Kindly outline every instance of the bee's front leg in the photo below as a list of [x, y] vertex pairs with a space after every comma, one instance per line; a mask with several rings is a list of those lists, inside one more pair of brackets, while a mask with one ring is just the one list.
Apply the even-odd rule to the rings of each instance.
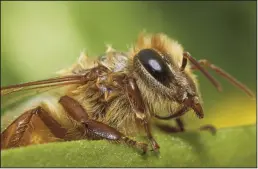
[[[185, 130], [184, 124], [181, 118], [180, 117], [185, 114], [188, 110], [188, 108], [187, 107], [183, 107], [176, 112], [174, 114], [170, 114], [166, 116], [160, 116], [156, 114], [154, 116], [158, 119], [162, 120], [166, 120], [175, 119], [177, 127], [175, 128], [170, 127], [165, 125], [159, 124], [157, 124], [157, 127], [164, 130], [174, 132], [184, 132]], [[210, 125], [204, 125], [200, 127], [199, 130], [208, 130], [213, 134], [217, 133], [216, 132], [216, 128], [214, 126]]]
[[147, 119], [146, 114], [145, 107], [137, 85], [134, 79], [133, 78], [129, 78], [128, 81], [128, 83], [126, 83], [126, 92], [128, 97], [130, 101], [130, 103], [136, 114], [136, 117], [141, 121], [144, 126], [147, 136], [151, 143], [152, 147], [154, 151], [157, 151], [160, 147], [152, 135], [151, 131], [150, 130], [150, 126]]
[[[170, 125], [164, 124], [156, 124], [157, 127], [162, 130], [168, 132], [185, 132], [185, 126], [182, 119], [178, 117], [175, 119], [176, 125], [176, 127], [171, 127]], [[200, 127], [199, 130], [204, 131], [204, 130], [208, 130], [210, 132], [214, 135], [216, 132], [216, 128], [212, 125], [204, 125]], [[168, 120], [168, 118], [158, 118], [164, 120]]]
[[160, 147], [156, 141], [153, 137], [151, 131], [150, 132], [150, 127], [148, 123], [145, 119], [142, 119], [142, 120], [144, 124], [145, 130], [147, 134], [148, 139], [151, 141], [152, 147], [154, 151], [157, 151]]
[[[216, 132], [216, 128], [212, 125], [204, 125], [200, 127], [199, 130], [203, 130], [201, 131], [206, 130], [207, 130], [213, 134], [213, 136]], [[179, 131], [184, 132], [185, 130], [184, 124], [181, 118], [177, 118], [176, 121], [177, 126], [179, 130]]]
[[60, 98], [60, 103], [71, 117], [78, 122], [80, 122], [85, 128], [85, 134], [88, 139], [96, 139], [94, 140], [101, 139], [105, 139], [111, 141], [119, 142], [121, 143], [125, 143], [130, 146], [142, 149], [144, 153], [147, 151], [147, 144], [138, 142], [131, 139], [127, 137], [126, 136], [115, 129], [103, 123], [90, 119], [89, 118], [87, 113], [83, 107], [75, 100], [72, 98], [68, 96], [64, 96]]
[[215, 129], [217, 128], [212, 125], [207, 124], [202, 126], [198, 129], [200, 130], [204, 131], [202, 130], [207, 130], [213, 134], [214, 135], [215, 135], [217, 130]]

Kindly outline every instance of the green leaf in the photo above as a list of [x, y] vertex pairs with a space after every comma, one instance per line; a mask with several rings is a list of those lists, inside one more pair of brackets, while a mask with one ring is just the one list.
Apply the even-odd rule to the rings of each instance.
[[252, 125], [250, 126], [245, 126], [230, 128], [219, 129], [215, 135], [213, 135], [209, 132], [205, 131], [200, 132], [194, 131], [196, 132], [173, 133], [155, 132], [154, 134], [156, 139], [161, 146], [160, 153], [149, 152], [143, 156], [141, 152], [127, 146], [118, 144], [110, 143], [104, 140], [98, 141], [89, 141], [85, 140], [59, 143], [53, 143], [6, 150], [1, 151], [2, 167], [256, 167], [256, 126]]

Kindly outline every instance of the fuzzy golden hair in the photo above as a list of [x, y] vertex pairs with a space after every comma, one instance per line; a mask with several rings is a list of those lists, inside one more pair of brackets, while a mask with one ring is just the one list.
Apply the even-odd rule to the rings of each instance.
[[[142, 50], [143, 49], [153, 49], [157, 51], [162, 54], [168, 54], [168, 56], [170, 56], [173, 61], [178, 68], [180, 67], [182, 63], [183, 55], [184, 50], [181, 44], [180, 44], [176, 41], [170, 38], [166, 35], [162, 33], [152, 34], [147, 34], [144, 32], [143, 32], [139, 34], [136, 44], [131, 48], [129, 56], [132, 57], [136, 56], [138, 52]], [[197, 79], [195, 75], [191, 72], [189, 64], [187, 64], [184, 71], [194, 80], [195, 84], [197, 84]]]
[[[151, 34], [141, 33], [138, 37], [136, 44], [131, 49], [129, 55], [130, 61], [129, 65], [130, 65], [129, 69], [133, 69], [130, 72], [134, 70], [133, 61], [134, 57], [143, 49], [152, 49], [158, 52], [159, 54], [169, 56], [173, 64], [173, 68], [177, 69], [179, 70], [182, 63], [184, 49], [178, 42], [161, 33], [155, 34]], [[137, 80], [138, 87], [140, 88], [141, 94], [149, 108], [152, 113], [161, 115], [168, 114], [172, 114], [181, 108], [180, 104], [166, 97], [167, 90], [159, 90], [159, 92], [153, 92], [153, 88], [146, 84], [146, 82], [136, 73], [134, 73], [135, 77]], [[198, 95], [201, 97], [198, 88], [198, 84], [196, 76], [191, 72], [189, 64], [187, 64], [184, 71], [192, 80], [197, 90]], [[162, 88], [161, 85], [156, 88]], [[202, 101], [200, 97], [200, 102]]]
[[[129, 50], [128, 57], [128, 64], [122, 71], [134, 76], [137, 80], [137, 84], [140, 90], [145, 105], [147, 119], [151, 117], [153, 113], [161, 115], [168, 114], [172, 114], [182, 107], [179, 103], [168, 98], [161, 92], [154, 92], [152, 88], [145, 84], [144, 80], [137, 76], [135, 72], [135, 68], [133, 65], [133, 59], [137, 54], [137, 53], [143, 49], [153, 49], [161, 54], [168, 54], [168, 55], [178, 70], [182, 64], [183, 52], [183, 47], [176, 41], [163, 34], [149, 34], [141, 33], [138, 37], [136, 44]], [[119, 97], [118, 97], [107, 107], [103, 104], [99, 102], [99, 98], [103, 96], [100, 92], [92, 91], [91, 87], [96, 82], [92, 82], [79, 87], [75, 85], [74, 90], [70, 90], [67, 94], [79, 101], [89, 114], [90, 117], [116, 128], [120, 131], [129, 135], [136, 132], [141, 128], [138, 123], [139, 123], [135, 116], [136, 112], [133, 111], [126, 96], [121, 92]], [[62, 71], [62, 75], [82, 72], [86, 69], [89, 69], [97, 65], [94, 61], [90, 60], [83, 52], [78, 60], [78, 62], [71, 67]], [[105, 54], [109, 62], [104, 65], [111, 70], [115, 64], [119, 64], [113, 54], [117, 51], [109, 45]], [[197, 80], [195, 75], [190, 70], [189, 65], [186, 65], [185, 71], [197, 86]], [[104, 117], [94, 115], [95, 111], [99, 112], [106, 111], [106, 112]], [[130, 128], [130, 133], [126, 128]]]
[[[133, 60], [137, 53], [143, 49], [153, 49], [161, 54], [168, 54], [175, 67], [179, 69], [182, 63], [183, 53], [183, 47], [176, 41], [169, 38], [163, 34], [159, 34], [149, 35], [141, 32], [135, 45], [125, 54], [128, 59], [128, 62], [121, 71], [135, 78], [146, 109], [145, 115], [149, 120], [153, 114], [172, 114], [182, 107], [180, 104], [168, 98], [161, 92], [156, 92], [139, 77], [135, 71], [135, 68], [133, 64]], [[78, 101], [84, 108], [91, 118], [109, 125], [115, 128], [119, 131], [127, 135], [132, 135], [142, 130], [142, 126], [137, 118], [137, 113], [133, 110], [127, 97], [123, 91], [119, 91], [119, 96], [107, 104], [102, 102], [103, 94], [99, 91], [91, 89], [96, 85], [96, 80], [83, 85], [69, 85], [64, 93]], [[69, 120], [63, 108], [58, 102], [58, 98], [51, 102], [47, 98], [38, 104], [52, 114], [55, 120], [67, 128], [76, 135], [76, 126], [80, 128], [79, 124], [74, 121]], [[91, 59], [83, 52], [82, 52], [77, 62], [70, 67], [59, 71], [58, 74], [62, 76], [74, 74], [82, 74], [99, 64], [99, 60], [96, 61]], [[109, 70], [112, 70], [116, 64], [121, 64], [119, 60], [115, 58], [116, 50], [109, 46], [108, 47], [105, 56], [110, 60], [104, 64]], [[190, 70], [188, 64], [185, 69], [185, 71], [194, 82], [194, 84], [197, 84], [197, 80]]]

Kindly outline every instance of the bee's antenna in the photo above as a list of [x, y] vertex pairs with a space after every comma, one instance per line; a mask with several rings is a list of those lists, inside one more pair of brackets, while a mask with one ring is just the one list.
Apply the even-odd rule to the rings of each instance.
[[183, 55], [183, 57], [189, 59], [193, 65], [197, 67], [196, 68], [200, 70], [211, 82], [218, 90], [219, 91], [221, 92], [222, 90], [222, 88], [219, 82], [214, 78], [202, 67], [198, 61], [191, 56], [189, 52], [184, 52]]
[[251, 97], [254, 97], [254, 93], [246, 86], [240, 82], [235, 78], [231, 75], [222, 69], [218, 67], [213, 64], [212, 64], [207, 60], [198, 60], [199, 64], [206, 66], [210, 68], [220, 75], [227, 79], [228, 81], [234, 85], [242, 90], [248, 95]]

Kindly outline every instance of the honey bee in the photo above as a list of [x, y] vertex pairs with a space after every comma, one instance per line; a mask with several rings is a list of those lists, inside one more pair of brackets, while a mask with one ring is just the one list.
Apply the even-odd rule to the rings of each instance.
[[220, 92], [221, 86], [208, 72], [205, 67], [212, 69], [238, 87], [250, 96], [253, 96], [252, 91], [223, 70], [206, 60], [196, 60], [187, 52], [183, 48], [178, 42], [161, 33], [155, 34], [148, 34], [142, 33], [133, 47], [127, 52], [119, 52], [109, 46], [104, 55], [95, 60], [91, 59], [83, 53], [79, 58], [78, 62], [66, 69], [61, 70], [58, 77], [32, 82], [1, 87], [1, 97], [22, 91], [58, 88], [58, 92], [41, 98], [42, 99], [23, 112], [6, 127], [1, 134], [1, 149], [4, 149], [53, 142], [77, 140], [85, 139], [88, 140], [96, 140], [103, 139], [119, 143], [123, 143], [146, 152], [149, 144], [132, 139], [132, 137], [139, 133], [144, 133], [147, 137], [153, 150], [159, 150], [159, 145], [152, 135], [151, 128], [151, 119], [155, 118], [164, 120], [175, 119], [178, 125], [179, 130], [183, 131], [184, 127], [180, 117], [193, 109], [198, 118], [204, 118], [204, 113], [202, 107], [202, 101], [198, 85], [197, 78], [193, 72], [197, 70], [201, 71]]

